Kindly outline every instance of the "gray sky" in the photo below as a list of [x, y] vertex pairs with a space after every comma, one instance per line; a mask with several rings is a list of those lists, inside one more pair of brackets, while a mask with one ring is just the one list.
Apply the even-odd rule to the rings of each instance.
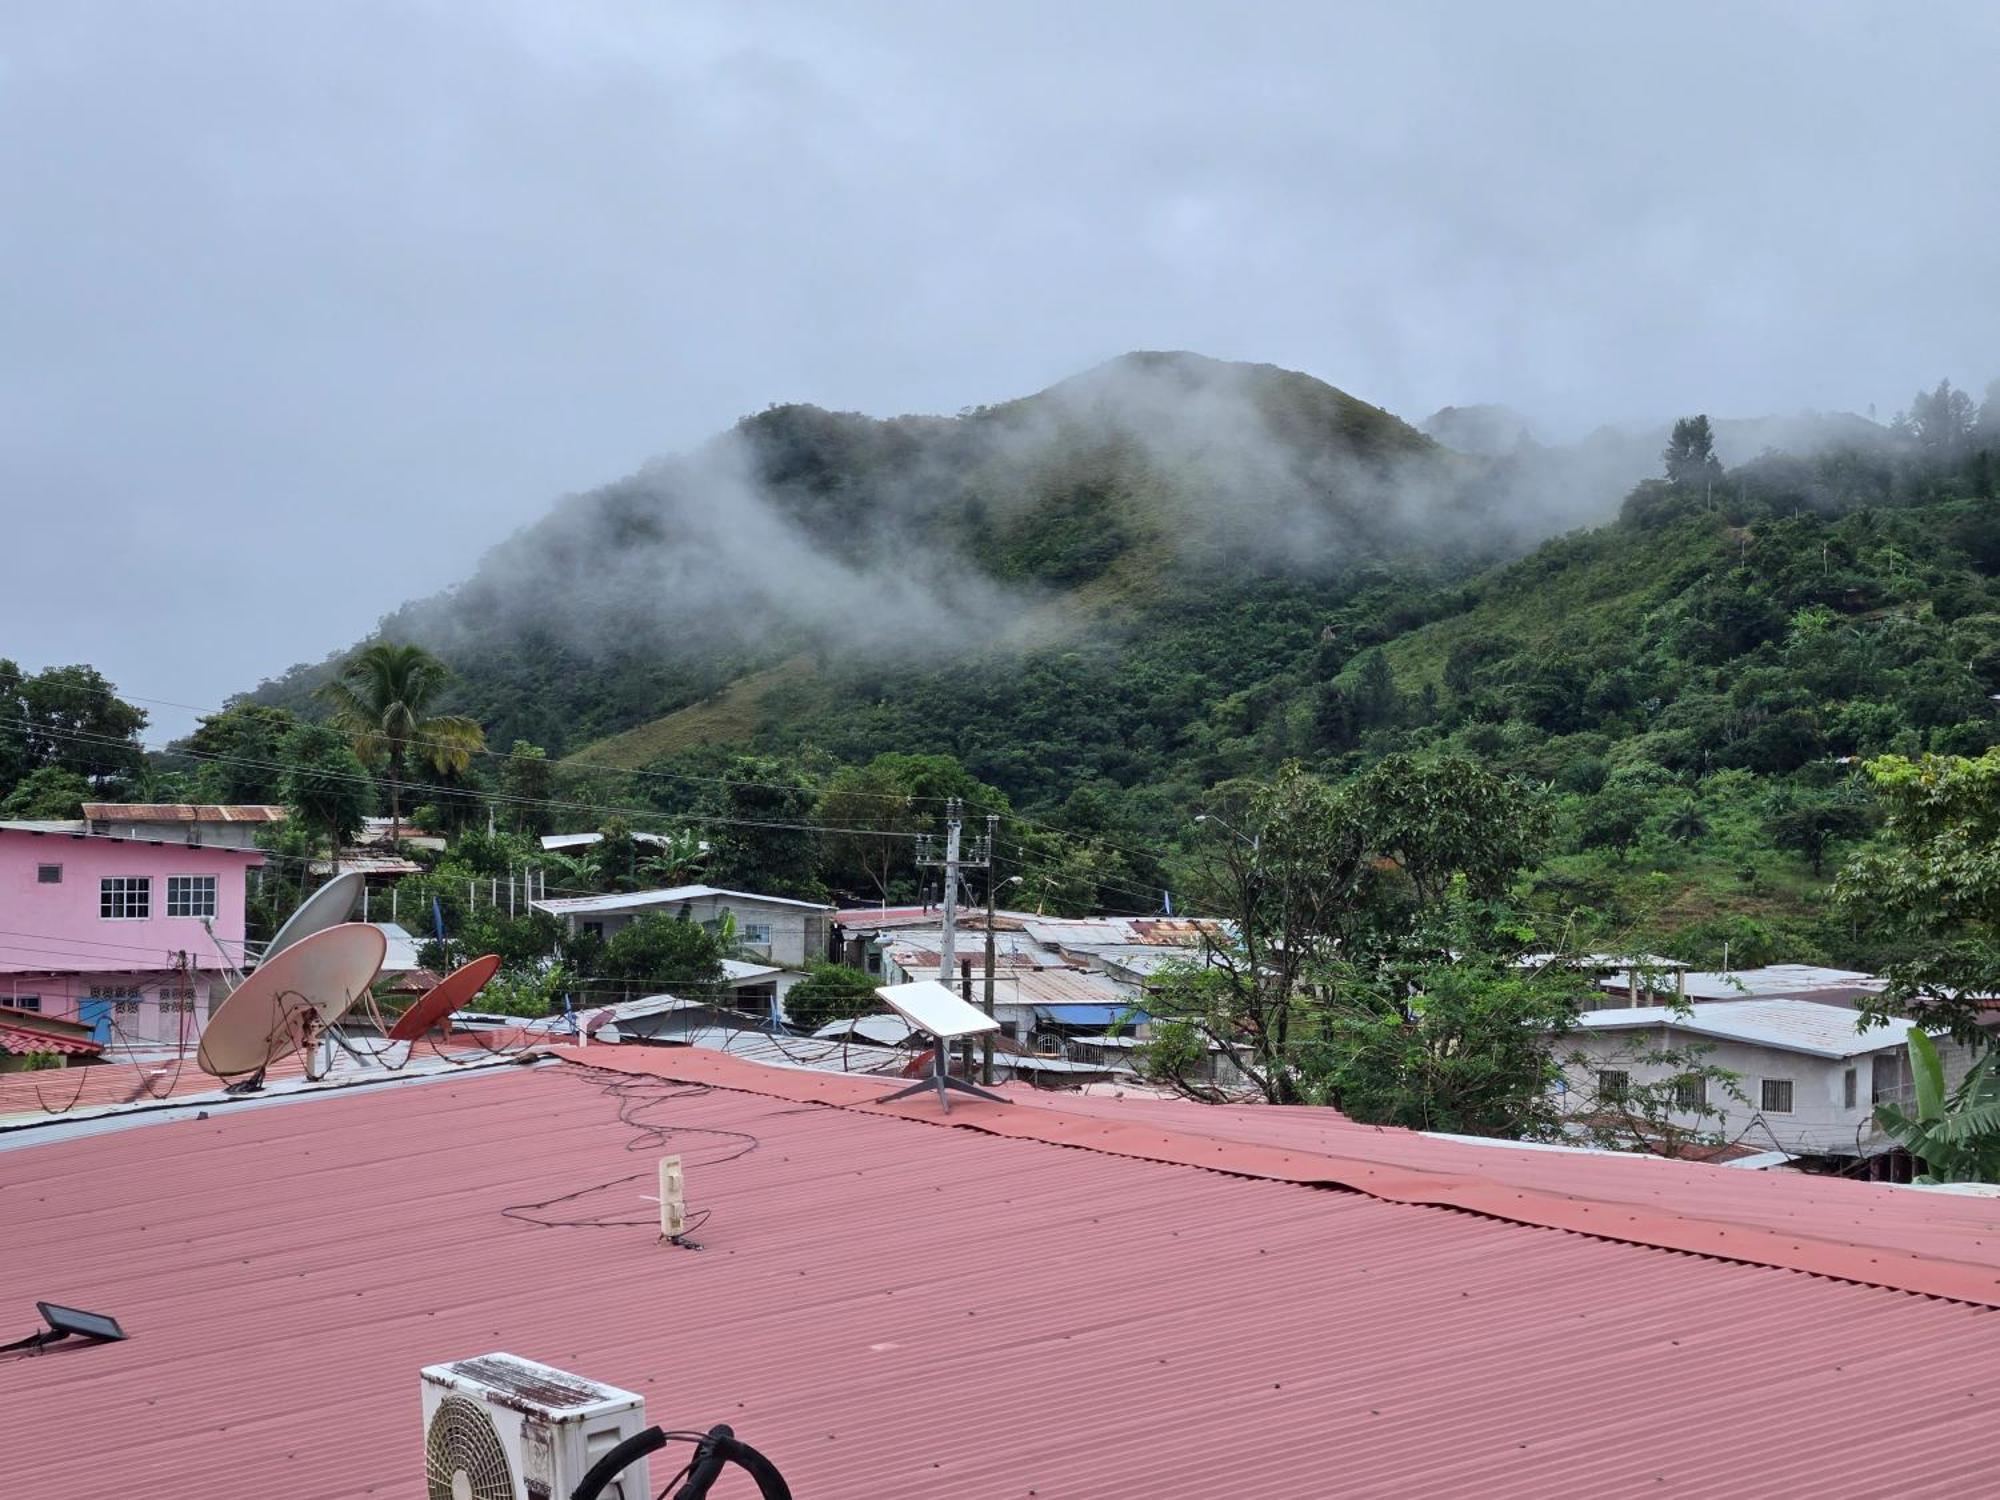
[[[1994, 245], [2000, 225], [2000, 6], [1242, 3], [706, 4], [678, 0], [335, 4], [0, 0], [0, 627], [0, 652], [32, 666], [87, 659], [133, 696], [202, 706], [357, 638], [390, 606], [466, 575], [481, 552], [568, 490], [588, 488], [776, 400], [874, 411], [943, 411], [1026, 393], [1128, 348], [1179, 348], [1302, 368], [1417, 421], [1440, 404], [1506, 400], [1561, 437], [1602, 421], [1900, 404], [1944, 374], [1978, 392], [2000, 368]], [[160, 728], [185, 730], [190, 714], [153, 704]]]

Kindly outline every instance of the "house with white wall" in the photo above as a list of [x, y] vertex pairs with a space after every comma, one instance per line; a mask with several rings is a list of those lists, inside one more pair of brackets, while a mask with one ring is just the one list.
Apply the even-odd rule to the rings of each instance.
[[660, 915], [691, 920], [713, 931], [721, 925], [725, 914], [733, 916], [739, 956], [787, 969], [803, 969], [808, 962], [825, 959], [828, 951], [828, 921], [834, 909], [831, 905], [698, 885], [662, 889], [535, 901], [531, 906], [563, 920], [572, 932], [589, 933], [608, 939], [643, 916]]
[[[1670, 1123], [1688, 1130], [1719, 1133], [1726, 1141], [1801, 1156], [1859, 1158], [1891, 1149], [1872, 1122], [1876, 1103], [1906, 1096], [1909, 1079], [1906, 1041], [1915, 1023], [1901, 1018], [1860, 1030], [1860, 1018], [1850, 1009], [1800, 999], [1745, 999], [1693, 1004], [1683, 1009], [1660, 1006], [1611, 1008], [1584, 1013], [1563, 1046], [1576, 1057], [1565, 1065], [1562, 1092], [1564, 1107], [1574, 1113], [1597, 1109], [1629, 1088], [1672, 1081], [1679, 1071], [1647, 1054], [1701, 1052], [1700, 1065], [1734, 1074], [1736, 1098], [1713, 1081], [1686, 1078], [1686, 1105], [1670, 1116]], [[1720, 1115], [1699, 1113], [1704, 1105]]]
[[258, 833], [286, 819], [286, 809], [283, 805], [164, 803], [138, 804], [87, 802], [82, 805], [84, 831], [96, 835], [241, 849], [255, 849]]

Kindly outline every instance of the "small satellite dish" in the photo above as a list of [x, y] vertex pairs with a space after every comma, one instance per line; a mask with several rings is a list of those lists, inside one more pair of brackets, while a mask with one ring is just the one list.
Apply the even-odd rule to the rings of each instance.
[[930, 980], [876, 987], [875, 994], [915, 1029], [933, 1037], [933, 1074], [876, 1102], [891, 1102], [935, 1088], [942, 1109], [949, 1114], [949, 1090], [1005, 1104], [1004, 1098], [949, 1074], [949, 1042], [999, 1030], [997, 1021], [956, 994], [945, 984]]
[[387, 1031], [388, 1041], [415, 1041], [473, 999], [493, 977], [501, 965], [500, 956], [489, 954], [470, 961], [446, 977], [410, 1006]]
[[365, 883], [363, 875], [357, 870], [339, 874], [308, 896], [283, 924], [263, 951], [262, 961], [267, 962], [285, 949], [314, 934], [348, 922], [361, 900]]
[[369, 924], [344, 924], [310, 934], [260, 966], [218, 1006], [202, 1033], [196, 1061], [202, 1070], [216, 1077], [256, 1074], [285, 1053], [309, 1045], [369, 987], [386, 953], [386, 936]]

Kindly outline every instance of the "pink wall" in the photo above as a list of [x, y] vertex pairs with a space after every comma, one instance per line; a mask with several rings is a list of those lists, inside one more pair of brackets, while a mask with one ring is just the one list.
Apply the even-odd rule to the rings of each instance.
[[[235, 963], [241, 963], [245, 933], [246, 871], [264, 858], [259, 852], [0, 828], [0, 974], [85, 972], [160, 971], [170, 968], [173, 953], [185, 950], [201, 970], [220, 969], [217, 940]], [[167, 876], [214, 876], [216, 899], [213, 942], [198, 917], [167, 917]], [[150, 916], [142, 919], [101, 916], [101, 881], [114, 877], [149, 878]], [[41, 883], [37, 872], [42, 865], [62, 866], [60, 883]]]

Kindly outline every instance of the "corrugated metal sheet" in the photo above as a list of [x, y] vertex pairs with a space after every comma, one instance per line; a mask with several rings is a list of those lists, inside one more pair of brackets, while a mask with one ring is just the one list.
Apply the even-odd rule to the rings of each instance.
[[1584, 1031], [1613, 1031], [1662, 1027], [1704, 1037], [1741, 1042], [1837, 1060], [1904, 1045], [1915, 1023], [1901, 1018], [1861, 1030], [1854, 1011], [1801, 999], [1744, 999], [1733, 1002], [1692, 1004], [1683, 1012], [1667, 1007], [1612, 1008], [1585, 1013], [1576, 1023]]
[[83, 815], [90, 821], [149, 823], [187, 823], [204, 822], [227, 823], [273, 823], [285, 820], [287, 810], [283, 805], [261, 804], [127, 804], [92, 802], [82, 804]]
[[[168, 1053], [139, 1059], [117, 1058], [51, 1071], [0, 1074], [0, 1130], [42, 1126], [58, 1121], [91, 1119], [170, 1102], [207, 1103], [222, 1099], [222, 1081], [200, 1071], [191, 1055], [180, 1060]], [[497, 1053], [541, 1040], [516, 1032], [479, 1040], [443, 1041], [427, 1039], [416, 1047], [402, 1071], [415, 1074], [436, 1065], [449, 1066], [488, 1059]], [[297, 1054], [287, 1054], [267, 1069], [267, 1089], [304, 1082], [304, 1063]], [[345, 1087], [364, 1072], [344, 1053], [337, 1053], [328, 1083]]]
[[[10, 1493], [34, 1497], [133, 1492], [175, 1500], [418, 1494], [418, 1367], [500, 1347], [646, 1394], [649, 1419], [677, 1428], [728, 1420], [815, 1500], [984, 1497], [1775, 1495], [1979, 1494], [1991, 1470], [1986, 1382], [2000, 1360], [2000, 1323], [1984, 1308], [1273, 1181], [1045, 1143], [1077, 1115], [966, 1101], [940, 1130], [935, 1109], [816, 1108], [792, 1094], [881, 1089], [880, 1081], [762, 1069], [694, 1050], [645, 1049], [645, 1056], [702, 1063], [730, 1086], [646, 1085], [555, 1068], [316, 1100], [51, 1144], [0, 1157], [10, 1214], [9, 1286], [119, 1315], [133, 1338], [0, 1364]], [[657, 1151], [682, 1153], [700, 1253], [659, 1245], [645, 1193]], [[539, 1227], [522, 1219], [597, 1220], [594, 1227]]]

